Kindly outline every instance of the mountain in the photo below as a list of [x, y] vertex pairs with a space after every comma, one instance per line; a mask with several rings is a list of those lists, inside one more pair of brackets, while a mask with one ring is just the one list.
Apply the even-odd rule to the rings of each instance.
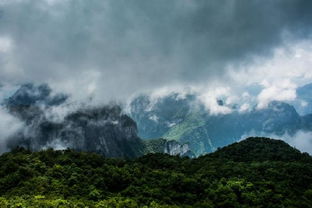
[[183, 144], [180, 144], [179, 142], [172, 140], [168, 140], [164, 139], [160, 138], [162, 139], [158, 139], [142, 140], [144, 141], [146, 153], [162, 153], [172, 155], [178, 155], [182, 157], [184, 157], [195, 158], [195, 154], [191, 151], [189, 146], [187, 143]]
[[300, 115], [304, 115], [311, 114], [312, 112], [312, 83], [308, 84], [298, 88], [296, 91], [296, 93], [297, 97], [295, 101], [289, 103], [293, 104], [296, 109]]
[[[200, 102], [196, 99], [195, 95], [180, 96], [179, 94], [174, 93], [162, 98], [153, 99], [148, 96], [138, 96], [130, 105], [130, 116], [138, 123], [138, 128], [139, 136], [145, 139], [161, 137], [167, 139], [189, 144], [190, 148], [197, 156], [205, 153], [214, 151], [218, 148], [229, 144], [239, 140], [246, 135], [294, 135], [298, 130], [307, 129], [308, 126], [312, 126], [312, 119], [301, 117], [293, 106], [286, 103], [275, 101], [269, 103], [268, 107], [263, 109], [252, 108], [250, 111], [240, 112], [234, 105], [231, 113], [223, 114], [210, 114]], [[223, 103], [219, 100], [219, 106]]]
[[282, 161], [287, 162], [294, 161], [292, 162], [299, 161], [303, 161], [312, 162], [311, 157], [306, 153], [303, 154], [298, 150], [292, 147], [288, 144], [281, 140], [277, 140], [259, 137], [251, 137], [239, 142], [234, 143], [225, 147], [219, 149], [213, 153], [209, 154], [209, 157], [221, 159], [230, 160], [237, 162], [247, 162]]
[[[301, 130], [308, 131], [312, 130], [312, 119], [311, 115], [300, 116], [292, 105], [286, 103], [274, 101], [270, 103], [267, 108], [262, 109], [252, 108], [248, 111], [240, 112], [235, 105], [231, 106], [232, 112], [225, 114], [210, 114], [195, 95], [189, 94], [184, 95], [173, 93], [167, 96], [158, 98], [152, 98], [148, 96], [139, 96], [130, 103], [130, 115], [124, 114], [119, 106], [114, 105], [93, 107], [89, 106], [73, 107], [69, 103], [67, 95], [54, 93], [48, 85], [24, 84], [14, 94], [3, 102], [3, 106], [13, 115], [19, 118], [24, 124], [24, 128], [8, 140], [7, 144], [10, 150], [18, 145], [34, 150], [39, 150], [48, 148], [61, 149], [69, 148], [81, 151], [90, 151], [99, 153], [109, 157], [126, 157], [132, 158], [151, 152], [156, 152], [182, 155], [192, 157], [212, 152], [218, 148], [235, 142], [248, 135], [276, 135], [280, 137], [284, 135], [294, 135]], [[59, 118], [55, 119], [55, 110], [61, 111], [67, 111]], [[225, 105], [224, 100], [220, 99], [216, 102], [221, 106]]]
[[193, 159], [156, 153], [129, 160], [107, 158], [93, 153], [77, 152], [70, 150], [54, 151], [50, 149], [38, 152], [31, 152], [21, 148], [13, 150], [0, 156], [0, 206], [5, 207], [88, 207], [92, 208], [109, 207], [122, 207], [135, 208], [140, 207], [163, 208], [191, 207], [198, 208], [257, 208], [261, 207], [288, 208], [296, 208], [311, 207], [312, 201], [312, 157], [293, 148], [282, 141], [265, 138], [250, 138], [220, 149], [213, 153]]
[[[82, 107], [70, 109], [72, 107], [66, 103], [68, 96], [61, 94], [54, 94], [48, 85], [44, 85], [24, 84], [13, 95], [5, 100], [3, 105], [7, 108], [10, 113], [24, 122], [24, 128], [9, 138], [7, 142], [8, 149], [13, 149], [18, 146], [34, 151], [50, 148], [57, 149], [65, 149], [69, 148], [79, 151], [95, 152], [109, 157], [132, 158], [140, 156], [149, 152], [148, 144], [142, 141], [137, 134], [137, 125], [130, 117], [124, 114], [119, 106], [113, 105], [94, 107]], [[188, 146], [178, 143], [172, 144], [165, 141], [162, 145], [158, 147], [159, 151], [177, 155], [186, 155], [188, 151]], [[55, 107], [69, 108], [70, 110], [65, 114], [63, 118], [53, 119]]]
[[180, 95], [177, 93], [172, 94], [172, 95], [161, 98], [162, 99], [153, 100], [149, 97], [143, 95], [136, 98], [131, 102], [130, 107], [130, 116], [138, 123], [139, 133], [140, 137], [148, 139], [151, 138], [157, 138], [161, 137], [175, 125], [183, 121], [188, 115], [191, 110], [191, 103], [195, 100], [195, 96], [189, 95], [185, 98], [180, 98]]
[[48, 148], [60, 149], [64, 149], [68, 148], [83, 151], [96, 152], [109, 157], [136, 157], [142, 155], [144, 146], [142, 142], [136, 133], [137, 129], [135, 122], [127, 116], [121, 113], [121, 109], [117, 106], [104, 106], [104, 107], [85, 109], [81, 109], [69, 114], [60, 122], [53, 122], [46, 118], [43, 114], [38, 113], [37, 117], [32, 118], [31, 122], [26, 126], [27, 132], [21, 132], [9, 140], [9, 147], [22, 146], [28, 149], [35, 151]]
[[48, 106], [59, 105], [65, 102], [68, 98], [68, 96], [64, 94], [58, 93], [60, 94], [54, 94], [52, 93], [52, 89], [46, 84], [44, 84], [36, 85], [32, 83], [28, 83], [20, 86], [14, 94], [5, 100], [6, 105], [11, 107], [11, 108], [15, 107], [24, 106], [31, 106], [38, 105], [36, 106], [43, 105]]

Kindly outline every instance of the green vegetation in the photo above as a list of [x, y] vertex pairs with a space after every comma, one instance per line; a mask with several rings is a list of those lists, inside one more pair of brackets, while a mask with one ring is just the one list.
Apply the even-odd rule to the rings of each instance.
[[162, 138], [158, 138], [160, 139], [155, 139], [143, 140], [143, 141], [145, 148], [145, 154], [152, 153], [160, 153], [164, 152], [164, 149], [166, 142], [167, 144], [167, 140]]
[[178, 141], [182, 136], [190, 133], [195, 129], [199, 127], [204, 125], [205, 123], [204, 119], [198, 114], [200, 113], [192, 113], [181, 123], [178, 124], [169, 129], [169, 131], [164, 134], [163, 137], [169, 140], [176, 140]]
[[39, 152], [32, 152], [22, 149], [18, 149], [0, 156], [0, 208], [6, 208], [14, 207], [19, 208], [37, 207], [44, 208], [60, 207], [58, 208], [85, 207], [103, 208], [110, 207], [133, 207], [172, 208], [176, 207], [221, 208], [257, 208], [312, 207], [312, 158], [307, 154], [303, 154], [281, 141], [259, 138], [251, 138], [221, 149], [211, 154], [195, 159], [183, 158], [161, 154], [151, 154], [132, 160], [110, 159], [91, 153], [80, 153], [69, 150], [63, 151], [48, 150]]

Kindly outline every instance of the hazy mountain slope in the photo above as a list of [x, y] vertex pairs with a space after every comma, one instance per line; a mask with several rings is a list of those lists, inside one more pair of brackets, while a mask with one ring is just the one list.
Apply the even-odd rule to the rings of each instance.
[[298, 88], [296, 91], [296, 93], [297, 97], [295, 101], [290, 102], [290, 104], [294, 105], [294, 106], [300, 115], [304, 115], [311, 114], [312, 112], [312, 83], [311, 83]]
[[136, 157], [143, 154], [144, 145], [137, 135], [137, 128], [135, 122], [127, 116], [122, 114], [120, 108], [116, 106], [104, 106], [106, 107], [87, 109], [81, 109], [66, 116], [62, 122], [55, 122], [47, 120], [42, 114], [40, 118], [35, 118], [26, 126], [27, 132], [22, 132], [9, 140], [9, 147], [19, 146], [23, 146], [29, 149], [36, 151], [47, 148], [64, 149], [69, 148], [82, 151], [96, 152], [109, 157]]
[[5, 100], [5, 104], [11, 107], [27, 106], [42, 105], [52, 106], [55, 105], [59, 105], [63, 103], [67, 100], [68, 96], [64, 94], [54, 94], [52, 93], [52, 89], [46, 84], [36, 85], [31, 83], [27, 83], [20, 86], [14, 94], [7, 99]]
[[143, 138], [158, 138], [163, 136], [173, 126], [179, 123], [184, 121], [186, 116], [188, 115], [191, 109], [192, 105], [192, 101], [194, 101], [194, 96], [189, 95], [185, 98], [180, 98], [180, 94], [173, 94], [170, 96], [153, 100], [146, 96], [140, 96], [133, 100], [130, 105], [131, 117], [137, 122], [139, 129], [139, 135]]
[[[23, 121], [24, 127], [19, 131], [8, 139], [7, 144], [8, 148], [11, 149], [17, 146], [21, 146], [34, 151], [50, 148], [57, 149], [64, 149], [68, 148], [80, 151], [95, 152], [110, 157], [134, 158], [142, 155], [148, 153], [148, 145], [141, 140], [137, 134], [137, 125], [130, 117], [122, 113], [122, 109], [116, 105], [93, 107], [84, 107], [74, 108], [70, 105], [65, 103], [68, 97], [62, 94], [54, 94], [48, 85], [44, 85], [24, 84], [13, 95], [5, 100], [3, 104], [11, 114]], [[160, 144], [155, 148], [162, 152], [166, 152], [170, 154], [178, 154], [187, 155], [189, 148], [178, 143], [172, 144], [165, 141], [164, 145]], [[55, 113], [56, 108], [59, 111], [68, 111], [59, 117]]]
[[[292, 135], [297, 131], [308, 125], [310, 120], [301, 118], [292, 105], [275, 101], [270, 103], [267, 108], [261, 109], [254, 108], [250, 111], [240, 112], [233, 108], [233, 113], [213, 115], [209, 113], [200, 102], [199, 102], [192, 96], [179, 97], [176, 93], [165, 97], [154, 100], [146, 96], [140, 96], [131, 103], [131, 116], [138, 124], [138, 131], [140, 136], [147, 139], [153, 136], [174, 140], [189, 144], [191, 150], [198, 155], [212, 151], [219, 147], [232, 143], [240, 139], [245, 135], [273, 135], [280, 135], [287, 134]], [[162, 111], [162, 106], [166, 106], [166, 110]], [[221, 100], [218, 104], [222, 105]]]

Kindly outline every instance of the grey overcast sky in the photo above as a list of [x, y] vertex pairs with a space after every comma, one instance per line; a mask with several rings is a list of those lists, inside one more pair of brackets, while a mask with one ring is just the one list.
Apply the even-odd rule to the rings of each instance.
[[[280, 100], [294, 99], [293, 91], [300, 83], [312, 81], [312, 71], [309, 66], [311, 58], [312, 0], [156, 0], [8, 0], [0, 0], [0, 81], [3, 85], [28, 82], [46, 82], [59, 91], [72, 93], [77, 99], [92, 96], [103, 102], [128, 98], [133, 94], [148, 90], [152, 91], [177, 86], [205, 89], [214, 84], [228, 85], [217, 92], [232, 94], [231, 90], [244, 88], [248, 84], [260, 84], [264, 89], [258, 96], [260, 106], [265, 104], [272, 96], [280, 96]], [[203, 94], [203, 100], [210, 96]]]

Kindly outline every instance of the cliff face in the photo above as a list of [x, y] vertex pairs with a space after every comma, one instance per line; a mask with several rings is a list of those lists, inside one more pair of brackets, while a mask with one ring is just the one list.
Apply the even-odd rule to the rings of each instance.
[[121, 113], [121, 109], [117, 106], [105, 106], [105, 107], [89, 109], [82, 109], [70, 114], [66, 116], [62, 122], [55, 122], [47, 120], [42, 114], [40, 118], [38, 117], [30, 122], [26, 127], [27, 130], [16, 135], [14, 139], [11, 139], [9, 144], [11, 147], [18, 146], [23, 146], [31, 150], [37, 151], [43, 149], [49, 148], [58, 149], [64, 149], [68, 148], [80, 151], [96, 152], [109, 157], [119, 157], [130, 158], [142, 155], [143, 151], [143, 145], [140, 139], [137, 135], [137, 128], [135, 122], [127, 116]]
[[25, 128], [13, 136], [8, 141], [9, 148], [13, 148], [17, 146], [22, 146], [34, 151], [50, 148], [57, 149], [64, 149], [68, 148], [80, 151], [96, 152], [109, 157], [116, 157], [131, 158], [139, 156], [143, 154], [143, 143], [137, 135], [137, 127], [135, 122], [129, 117], [123, 114], [120, 106], [85, 107], [77, 110], [73, 110], [60, 120], [50, 118], [53, 117], [53, 107], [59, 106], [66, 101], [67, 96], [60, 94], [53, 94], [51, 89], [46, 85], [41, 85], [25, 84], [20, 87], [11, 97], [6, 100], [4, 104], [10, 113], [14, 115], [24, 122]]
[[[137, 135], [138, 132], [136, 123], [128, 116], [122, 113], [122, 109], [116, 105], [96, 107], [82, 107], [65, 114], [61, 119], [53, 119], [53, 108], [58, 107], [65, 104], [67, 96], [60, 94], [53, 94], [47, 85], [42, 85], [36, 86], [31, 84], [27, 84], [20, 87], [11, 97], [6, 100], [4, 104], [11, 114], [19, 118], [24, 124], [24, 128], [10, 138], [7, 143], [9, 149], [21, 146], [34, 151], [50, 148], [57, 149], [71, 149], [80, 151], [95, 152], [101, 154], [107, 157], [134, 158], [150, 152], [144, 142]], [[171, 142], [164, 141], [164, 143], [158, 143], [153, 151], [175, 155], [184, 155], [188, 150], [187, 146]]]
[[181, 157], [187, 156], [191, 158], [195, 157], [194, 153], [190, 150], [190, 148], [188, 144], [180, 144], [179, 142], [171, 140], [166, 142], [164, 148], [164, 153], [172, 155], [178, 155], [183, 156]]
[[[281, 136], [285, 134], [292, 135], [301, 130], [312, 129], [312, 116], [301, 117], [293, 106], [284, 102], [272, 101], [265, 109], [257, 109], [255, 105], [248, 111], [240, 112], [237, 106], [232, 106], [232, 112], [225, 114], [210, 114], [204, 107], [202, 103], [196, 101], [196, 97], [189, 95], [183, 96], [173, 93], [161, 98], [155, 99], [148, 96], [141, 96], [134, 99], [130, 106], [131, 117], [138, 123], [139, 134], [143, 139], [156, 138], [163, 138], [177, 141], [182, 144], [188, 143], [191, 150], [197, 155], [199, 155], [214, 151], [218, 148], [232, 143], [239, 140], [247, 135], [277, 135]], [[218, 105], [224, 105], [223, 100], [217, 100]]]
[[185, 143], [186, 144], [182, 144], [176, 141], [172, 140], [169, 141], [165, 139], [159, 138], [161, 139], [154, 139], [146, 140], [144, 141], [145, 149], [145, 153], [163, 153], [177, 156], [194, 158], [196, 156], [195, 155], [190, 149], [189, 144]]

